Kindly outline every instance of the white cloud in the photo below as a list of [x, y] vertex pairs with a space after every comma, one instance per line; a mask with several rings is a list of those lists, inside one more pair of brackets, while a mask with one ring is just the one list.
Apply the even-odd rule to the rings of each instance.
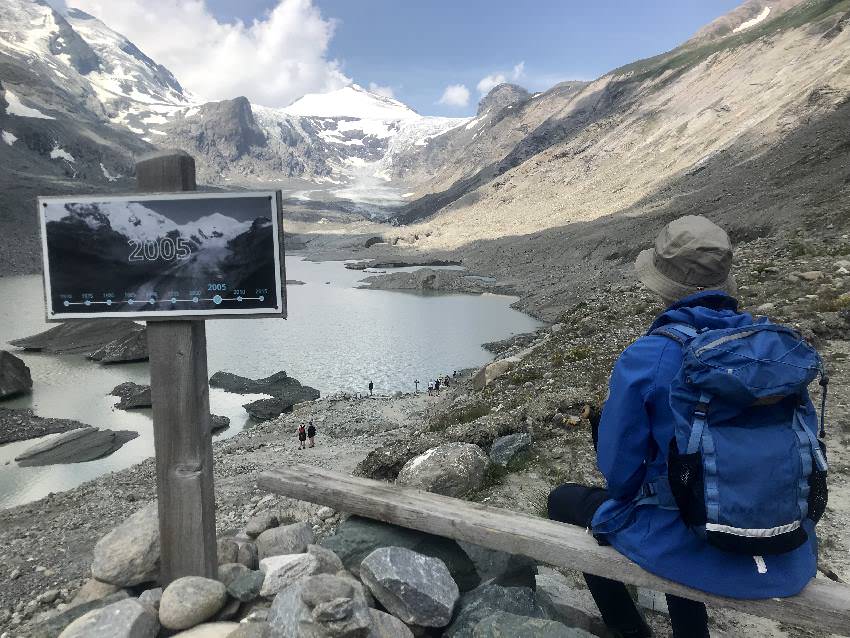
[[448, 106], [457, 107], [465, 107], [469, 104], [470, 92], [468, 88], [462, 84], [454, 84], [446, 87], [438, 103]]
[[505, 75], [500, 73], [492, 74], [486, 76], [479, 81], [477, 85], [477, 90], [483, 95], [487, 93], [499, 84], [505, 83], [507, 79]]
[[370, 92], [386, 97], [391, 98], [395, 97], [393, 88], [390, 86], [383, 86], [379, 85], [374, 82], [370, 82], [368, 89]]
[[490, 92], [495, 87], [509, 81], [515, 82], [522, 78], [525, 74], [525, 63], [522, 61], [515, 65], [510, 73], [500, 72], [495, 72], [486, 76], [479, 81], [476, 87], [480, 94], [484, 95]]
[[230, 99], [243, 94], [256, 103], [271, 106], [284, 106], [307, 93], [335, 90], [352, 82], [342, 72], [337, 61], [327, 59], [327, 50], [334, 31], [334, 21], [324, 19], [311, 0], [282, 0], [265, 15], [249, 24], [219, 22], [202, 0], [72, 0], [73, 5], [99, 18], [110, 27], [126, 36], [148, 55], [171, 70], [185, 87], [203, 99]]

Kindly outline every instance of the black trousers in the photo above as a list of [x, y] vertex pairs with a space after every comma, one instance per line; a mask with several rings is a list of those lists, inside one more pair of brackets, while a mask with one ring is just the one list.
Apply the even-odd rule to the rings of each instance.
[[[651, 635], [649, 629], [639, 613], [631, 596], [623, 583], [599, 576], [584, 574], [585, 580], [607, 626], [625, 637], [642, 637]], [[607, 498], [607, 490], [575, 484], [565, 484], [552, 491], [548, 499], [548, 513], [549, 519], [588, 528], [596, 511]], [[709, 638], [706, 607], [702, 603], [667, 594], [666, 597], [674, 638]]]

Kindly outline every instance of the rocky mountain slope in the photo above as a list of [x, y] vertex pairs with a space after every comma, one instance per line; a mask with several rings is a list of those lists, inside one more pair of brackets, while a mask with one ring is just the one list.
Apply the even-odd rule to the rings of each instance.
[[[513, 128], [528, 131], [506, 152], [492, 144], [472, 174], [458, 178], [454, 167], [469, 145], [445, 162], [449, 168], [435, 175], [432, 184], [452, 184], [411, 203], [399, 219], [408, 223], [440, 211], [440, 216], [420, 232], [422, 248], [457, 247], [474, 240], [518, 235], [622, 212], [665, 189], [670, 182], [703, 172], [710, 163], [725, 163], [729, 156], [757, 160], [798, 129], [813, 125], [844, 107], [850, 95], [850, 31], [850, 2], [825, 0], [750, 2], [701, 31], [696, 37], [671, 52], [619, 68], [593, 82], [573, 87], [565, 94], [552, 91], [505, 107]], [[760, 188], [758, 183], [750, 183], [744, 190]], [[817, 148], [818, 138], [809, 141]]]

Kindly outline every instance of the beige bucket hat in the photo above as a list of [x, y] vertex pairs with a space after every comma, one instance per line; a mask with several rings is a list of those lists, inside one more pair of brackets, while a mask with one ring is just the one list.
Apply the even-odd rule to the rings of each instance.
[[666, 225], [656, 239], [654, 247], [641, 252], [636, 259], [635, 267], [638, 278], [646, 286], [667, 300], [677, 300], [703, 290], [722, 290], [733, 296], [737, 291], [736, 283], [730, 272], [733, 254], [730, 240], [726, 232], [705, 217], [689, 215], [675, 220]]

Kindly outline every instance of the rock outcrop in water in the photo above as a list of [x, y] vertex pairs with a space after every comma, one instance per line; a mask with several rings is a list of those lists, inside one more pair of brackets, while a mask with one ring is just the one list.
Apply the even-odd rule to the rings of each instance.
[[210, 386], [222, 389], [228, 392], [239, 394], [269, 394], [273, 398], [256, 400], [243, 406], [254, 419], [262, 421], [274, 418], [291, 409], [295, 404], [318, 399], [320, 395], [319, 391], [311, 387], [302, 384], [282, 371], [263, 379], [255, 380], [230, 373], [221, 371], [214, 374], [210, 380]]
[[510, 293], [511, 291], [499, 286], [496, 281], [491, 278], [472, 276], [457, 270], [439, 270], [425, 268], [412, 272], [398, 272], [368, 277], [361, 281], [362, 287], [370, 289], [432, 291], [474, 293], [492, 292], [497, 293]]
[[143, 328], [131, 332], [125, 337], [120, 337], [105, 345], [88, 356], [92, 360], [105, 364], [148, 360], [147, 331]]
[[60, 324], [45, 331], [29, 337], [10, 341], [11, 345], [27, 350], [55, 354], [81, 354], [105, 363], [139, 361], [148, 359], [146, 336], [146, 328], [132, 321], [123, 319], [102, 318], [95, 320], [77, 320]]
[[35, 415], [31, 409], [16, 409], [0, 408], [0, 445], [13, 442], [37, 438], [50, 434], [61, 433], [80, 428], [90, 427], [83, 423], [72, 420], [40, 417]]
[[142, 385], [131, 382], [125, 382], [115, 387], [110, 393], [110, 395], [120, 397], [120, 401], [114, 405], [116, 408], [124, 410], [140, 409], [153, 407], [152, 406], [150, 385]]
[[11, 398], [23, 394], [30, 393], [32, 386], [32, 380], [29, 368], [26, 365], [21, 359], [6, 351], [0, 351], [0, 400]]
[[133, 431], [122, 431], [102, 430], [88, 426], [82, 428], [78, 428], [37, 444], [16, 457], [15, 461], [22, 466], [40, 466], [58, 464], [85, 462], [105, 457], [115, 452], [127, 442], [138, 437], [138, 433]]

